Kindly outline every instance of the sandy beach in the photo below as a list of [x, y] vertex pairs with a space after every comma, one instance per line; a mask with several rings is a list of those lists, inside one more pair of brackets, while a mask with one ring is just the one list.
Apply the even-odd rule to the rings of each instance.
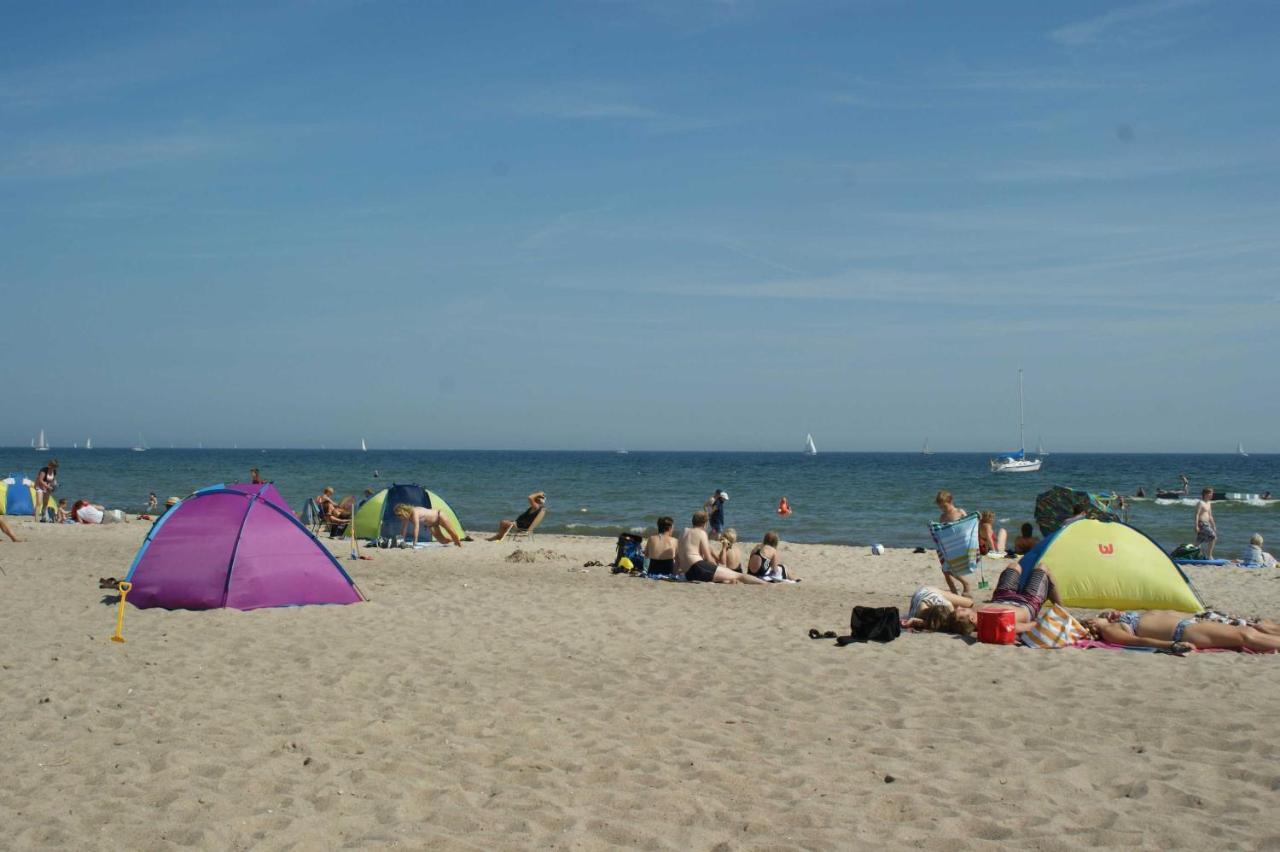
[[[1042, 651], [968, 644], [955, 636], [905, 635], [889, 645], [840, 647], [805, 636], [810, 627], [846, 632], [852, 604], [903, 605], [912, 588], [939, 580], [932, 555], [784, 543], [785, 560], [807, 579], [798, 586], [762, 589], [653, 582], [581, 565], [613, 558], [611, 539], [539, 535], [531, 544], [475, 542], [462, 549], [374, 552], [372, 561], [346, 562], [347, 544], [333, 548], [371, 600], [349, 607], [199, 612], [128, 609], [124, 645], [109, 642], [116, 610], [97, 578], [123, 575], [150, 524], [99, 527], [37, 525], [26, 519], [15, 524], [23, 544], [0, 543], [4, 584], [0, 751], [9, 769], [0, 798], [8, 848], [531, 848], [762, 849], [910, 848], [1255, 848], [1280, 846], [1280, 770], [1267, 763], [1280, 752], [1280, 735], [1268, 712], [1280, 694], [1279, 659], [1230, 653], [1173, 656], [1103, 650]], [[1193, 578], [1211, 604], [1245, 614], [1280, 614], [1275, 571], [1195, 569]], [[507, 561], [518, 547], [535, 561]]]

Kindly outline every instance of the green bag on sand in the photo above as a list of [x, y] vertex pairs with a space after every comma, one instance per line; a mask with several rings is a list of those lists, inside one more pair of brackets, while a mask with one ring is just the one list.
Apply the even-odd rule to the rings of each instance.
[[1172, 550], [1169, 556], [1173, 559], [1183, 559], [1198, 560], [1204, 557], [1198, 545], [1194, 544], [1182, 544]]

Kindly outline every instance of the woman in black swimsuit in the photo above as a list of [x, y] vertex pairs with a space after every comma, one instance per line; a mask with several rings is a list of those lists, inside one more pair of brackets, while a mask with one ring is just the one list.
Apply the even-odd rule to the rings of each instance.
[[668, 516], [664, 516], [657, 519], [657, 533], [647, 539], [644, 548], [644, 553], [648, 561], [648, 574], [671, 575], [675, 573], [675, 558], [677, 550], [677, 540], [672, 534], [674, 526], [674, 519]]
[[533, 524], [541, 512], [545, 511], [546, 497], [545, 492], [539, 491], [527, 496], [529, 507], [514, 520], [504, 519], [500, 520], [497, 534], [491, 537], [489, 541], [495, 541], [503, 539], [512, 527], [522, 530], [528, 530]]

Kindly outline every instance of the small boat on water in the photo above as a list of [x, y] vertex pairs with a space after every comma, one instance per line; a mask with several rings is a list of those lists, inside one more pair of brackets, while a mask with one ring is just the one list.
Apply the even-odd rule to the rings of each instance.
[[360, 448], [362, 452], [367, 452], [367, 447], [365, 439], [361, 437], [360, 444]]
[[1023, 370], [1018, 369], [1019, 400], [1019, 450], [1001, 457], [991, 459], [989, 462], [991, 473], [1025, 473], [1036, 472], [1041, 469], [1042, 459], [1028, 457], [1025, 451], [1023, 395]]
[[134, 452], [146, 452], [148, 448], [147, 447], [141, 433], [139, 433], [137, 444], [130, 449]]
[[933, 455], [934, 451], [931, 450], [929, 446], [929, 441], [928, 437], [926, 437], [920, 454], [926, 456]]
[[804, 454], [811, 456], [817, 456], [817, 451], [816, 446], [812, 434], [806, 434]]
[[86, 441], [85, 448], [83, 449], [89, 450], [93, 450], [92, 443], [92, 439], [88, 438]]
[[44, 430], [42, 428], [39, 432], [38, 438], [34, 440], [32, 445], [34, 450], [38, 452], [45, 452], [50, 449], [47, 443]]
[[1247, 458], [1248, 454], [1245, 450], [1241, 441], [1238, 445], [1237, 454], [1241, 457]]

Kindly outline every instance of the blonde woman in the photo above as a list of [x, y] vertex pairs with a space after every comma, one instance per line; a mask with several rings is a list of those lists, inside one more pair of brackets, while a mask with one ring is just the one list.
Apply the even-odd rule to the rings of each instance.
[[777, 582], [783, 580], [800, 581], [793, 571], [780, 563], [780, 555], [777, 549], [780, 541], [778, 534], [772, 530], [765, 533], [761, 542], [752, 549], [747, 566], [747, 574], [763, 579], [768, 582]]
[[993, 552], [1002, 555], [1006, 552], [1007, 536], [1007, 530], [1001, 528], [997, 533], [994, 527], [995, 519], [994, 511], [982, 511], [980, 515], [978, 533], [979, 549], [980, 555], [986, 555]]
[[433, 537], [441, 543], [448, 544], [450, 538], [457, 547], [462, 547], [462, 542], [456, 530], [440, 510], [400, 503], [394, 507], [393, 514], [402, 520], [400, 536], [407, 539], [408, 528], [412, 523], [413, 531], [413, 544], [418, 545], [421, 526], [428, 527]]
[[721, 531], [720, 549], [716, 560], [718, 564], [732, 571], [743, 573], [741, 554], [736, 545], [737, 541], [736, 529], [731, 528]]

